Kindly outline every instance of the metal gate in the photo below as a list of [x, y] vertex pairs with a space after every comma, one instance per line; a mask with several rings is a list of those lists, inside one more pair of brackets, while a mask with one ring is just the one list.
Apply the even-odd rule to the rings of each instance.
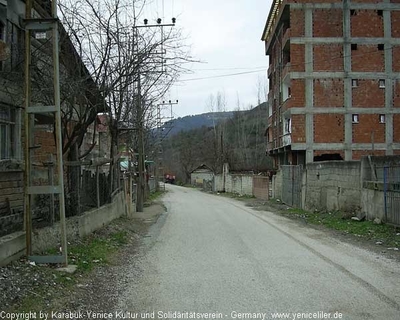
[[302, 175], [303, 169], [302, 165], [281, 165], [282, 175], [282, 201], [286, 204], [290, 206], [297, 207], [301, 208], [301, 195]]
[[392, 167], [384, 167], [384, 195], [385, 217], [385, 222], [396, 225], [400, 225], [400, 167], [396, 166], [396, 167], [390, 166]]

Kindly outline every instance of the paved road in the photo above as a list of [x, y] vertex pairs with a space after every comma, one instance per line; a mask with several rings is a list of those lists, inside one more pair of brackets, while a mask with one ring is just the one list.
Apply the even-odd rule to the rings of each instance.
[[[332, 238], [319, 231], [312, 229], [269, 212], [257, 212], [234, 200], [207, 194], [191, 189], [169, 185], [169, 191], [163, 200], [169, 212], [162, 217], [149, 235], [141, 253], [132, 259], [132, 272], [128, 272], [125, 286], [126, 292], [120, 299], [118, 309], [131, 312], [131, 318], [136, 313], [148, 311], [151, 318], [154, 312], [155, 318], [174, 319], [181, 315], [185, 319], [206, 317], [202, 313], [214, 313], [215, 318], [232, 319], [273, 319], [274, 312], [303, 313], [303, 315], [287, 315], [288, 319], [317, 316], [316, 319], [332, 318], [340, 312], [343, 319], [400, 319], [400, 266], [392, 261]], [[147, 318], [144, 314], [137, 318]]]

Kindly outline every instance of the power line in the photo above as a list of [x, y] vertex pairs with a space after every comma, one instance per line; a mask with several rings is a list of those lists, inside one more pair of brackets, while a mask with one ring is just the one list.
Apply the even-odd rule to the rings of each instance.
[[213, 76], [205, 77], [193, 78], [189, 79], [181, 80], [179, 81], [184, 82], [192, 81], [209, 79], [218, 78], [235, 76], [247, 74], [251, 74], [255, 73], [266, 72], [267, 69], [261, 69], [263, 70], [259, 70], [243, 72], [227, 74]]

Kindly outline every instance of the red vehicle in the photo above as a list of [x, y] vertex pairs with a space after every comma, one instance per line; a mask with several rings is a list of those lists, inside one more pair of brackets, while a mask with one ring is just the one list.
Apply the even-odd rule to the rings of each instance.
[[175, 182], [175, 175], [169, 174], [165, 174], [165, 183], [167, 183], [174, 184]]

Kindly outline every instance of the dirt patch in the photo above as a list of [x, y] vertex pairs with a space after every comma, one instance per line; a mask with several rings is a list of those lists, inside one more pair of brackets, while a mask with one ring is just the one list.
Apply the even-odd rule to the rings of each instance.
[[145, 208], [143, 213], [135, 213], [131, 219], [124, 218], [118, 219], [84, 239], [70, 243], [69, 264], [78, 264], [78, 271], [72, 275], [67, 273], [56, 271], [55, 266], [47, 265], [36, 265], [24, 259], [14, 262], [7, 266], [0, 268], [0, 311], [18, 312], [27, 311], [74, 311], [81, 310], [106, 311], [111, 310], [118, 296], [125, 287], [120, 281], [120, 269], [129, 262], [127, 257], [136, 254], [147, 234], [149, 229], [165, 211], [165, 207], [161, 203], [155, 202]]

